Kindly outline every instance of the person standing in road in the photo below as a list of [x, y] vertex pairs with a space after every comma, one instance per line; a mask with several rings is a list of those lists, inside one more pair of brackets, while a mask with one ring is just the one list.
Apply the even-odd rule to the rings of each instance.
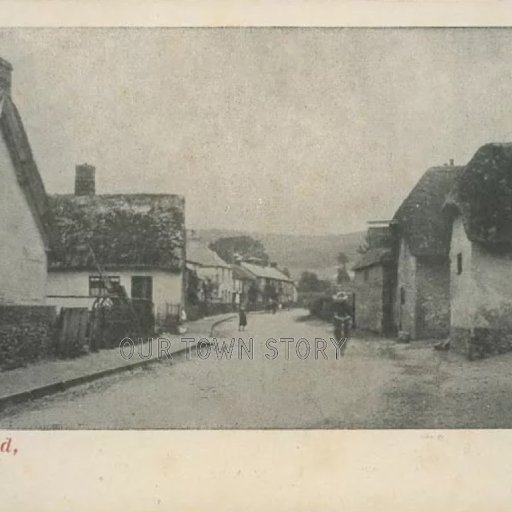
[[348, 302], [348, 296], [345, 292], [340, 292], [333, 297], [333, 312], [334, 332], [334, 336], [339, 347], [341, 355], [343, 355], [348, 341], [349, 331], [352, 318], [352, 312]]
[[239, 331], [243, 331], [247, 325], [247, 315], [244, 307], [240, 305], [239, 312]]

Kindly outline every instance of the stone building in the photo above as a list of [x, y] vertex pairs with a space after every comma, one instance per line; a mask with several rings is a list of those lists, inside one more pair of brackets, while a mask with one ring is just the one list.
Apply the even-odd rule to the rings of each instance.
[[167, 194], [127, 194], [99, 195], [95, 194], [95, 169], [87, 164], [77, 166], [75, 180], [75, 194], [49, 196], [56, 241], [49, 258], [47, 302], [62, 307], [91, 307], [98, 296], [106, 293], [105, 276], [111, 284], [117, 284], [124, 288], [128, 297], [153, 303], [157, 326], [184, 305], [185, 234], [184, 197]]
[[392, 221], [392, 227], [396, 241], [396, 260], [397, 268], [393, 314], [395, 328], [400, 331], [406, 331], [412, 339], [427, 338], [443, 338], [448, 336], [450, 328], [450, 297], [449, 280], [450, 276], [449, 253], [450, 226], [442, 210], [445, 200], [462, 168], [450, 165], [428, 169], [400, 206]]
[[12, 66], [6, 61], [0, 58], [0, 233], [0, 304], [44, 304], [46, 293], [47, 267], [47, 256], [50, 246], [49, 210], [45, 189], [36, 164], [22, 120], [11, 95], [11, 82]]
[[396, 272], [396, 267], [393, 255], [393, 241], [390, 230], [389, 225], [370, 225], [367, 234], [367, 250], [361, 256], [352, 269], [355, 275], [350, 288], [355, 294], [355, 317], [358, 328], [382, 334], [392, 334], [394, 330], [393, 321], [393, 296]]
[[450, 263], [451, 310], [450, 333], [452, 348], [463, 351], [500, 352], [512, 349], [512, 144], [486, 144], [477, 151], [462, 173], [446, 203], [445, 210], [451, 222]]

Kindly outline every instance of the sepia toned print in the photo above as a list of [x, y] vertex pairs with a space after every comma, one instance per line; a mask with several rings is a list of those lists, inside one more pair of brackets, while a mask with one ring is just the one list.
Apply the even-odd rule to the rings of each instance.
[[512, 49], [511, 29], [180, 28], [36, 29], [0, 29], [0, 180], [0, 427], [14, 429], [343, 429], [510, 428], [512, 421], [510, 365], [512, 354], [512, 118], [503, 99], [512, 84], [512, 74], [505, 58]]

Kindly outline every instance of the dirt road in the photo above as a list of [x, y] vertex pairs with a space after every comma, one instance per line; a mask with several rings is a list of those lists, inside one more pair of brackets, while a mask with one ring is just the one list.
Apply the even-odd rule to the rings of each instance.
[[[407, 345], [367, 336], [350, 339], [344, 356], [337, 359], [335, 346], [329, 342], [331, 327], [326, 323], [304, 317], [305, 311], [297, 311], [249, 315], [249, 328], [240, 334], [234, 321], [223, 325], [221, 335], [226, 338], [241, 335], [246, 349], [234, 343], [232, 357], [219, 359], [216, 349], [203, 347], [201, 357], [193, 352], [189, 360], [184, 354], [172, 361], [164, 360], [137, 371], [117, 375], [46, 398], [3, 411], [0, 417], [0, 428], [131, 428], [373, 428], [510, 428], [512, 424], [512, 354], [471, 362], [455, 354], [434, 352], [429, 342], [414, 342]], [[318, 338], [326, 340], [323, 353]], [[306, 357], [307, 347], [306, 340], [311, 352]], [[253, 338], [251, 359], [249, 349]]]

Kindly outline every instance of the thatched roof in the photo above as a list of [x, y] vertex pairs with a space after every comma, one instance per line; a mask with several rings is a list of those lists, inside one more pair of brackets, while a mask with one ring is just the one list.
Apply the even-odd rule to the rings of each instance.
[[0, 127], [16, 172], [16, 177], [20, 187], [24, 194], [36, 224], [47, 247], [51, 244], [50, 236], [50, 218], [48, 202], [44, 186], [31, 150], [30, 144], [19, 113], [9, 94], [0, 90]]
[[470, 240], [495, 246], [506, 245], [512, 245], [512, 143], [489, 143], [479, 148], [462, 173], [447, 201], [447, 205], [457, 209], [461, 214], [467, 236]]
[[190, 238], [187, 240], [186, 255], [186, 261], [205, 267], [211, 267], [230, 268], [230, 265], [222, 259], [202, 241]]
[[375, 249], [370, 249], [363, 254], [352, 268], [353, 271], [359, 271], [375, 265], [386, 263], [392, 261], [392, 253], [391, 249], [387, 248], [373, 248]]
[[449, 248], [449, 240], [450, 228], [449, 223], [442, 211], [443, 204], [455, 181], [462, 171], [464, 167], [452, 166], [443, 166], [428, 169], [404, 201], [395, 214], [393, 222], [398, 235], [405, 238], [413, 255], [418, 256], [438, 256], [446, 254]]
[[184, 266], [184, 246], [185, 234], [184, 211], [184, 199], [180, 196], [160, 194], [119, 194], [113, 195], [79, 196], [69, 195], [54, 195], [49, 198], [53, 216], [56, 236], [58, 243], [49, 259], [49, 270], [96, 270], [98, 262], [103, 269], [159, 269], [179, 272]]

